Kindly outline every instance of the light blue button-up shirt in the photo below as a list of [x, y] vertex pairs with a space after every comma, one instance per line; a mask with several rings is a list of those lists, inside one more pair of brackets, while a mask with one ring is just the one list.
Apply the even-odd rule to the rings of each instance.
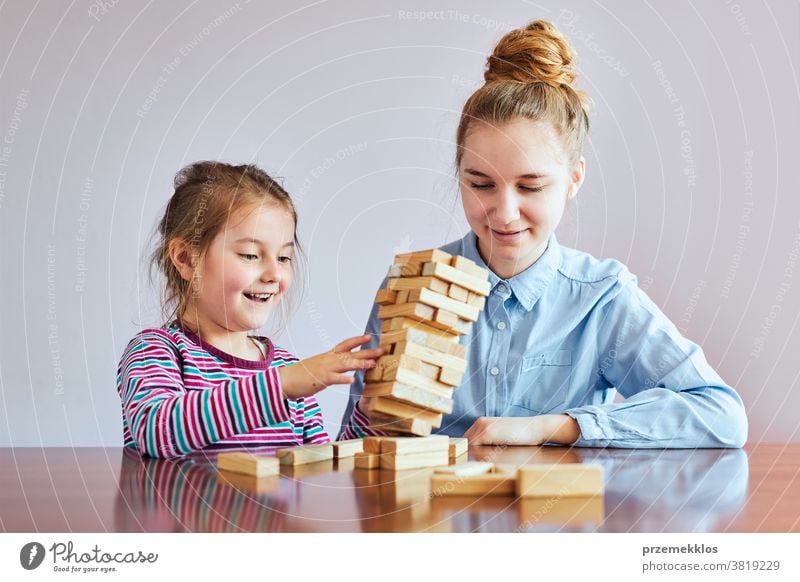
[[[576, 419], [582, 435], [575, 445], [661, 448], [742, 447], [747, 437], [747, 422], [741, 397], [709, 366], [700, 347], [685, 337], [637, 285], [636, 279], [621, 262], [611, 259], [599, 260], [586, 253], [559, 245], [553, 234], [543, 255], [527, 270], [507, 280], [494, 275], [478, 253], [476, 236], [473, 232], [441, 248], [446, 252], [465, 256], [489, 271], [492, 288], [484, 309], [471, 334], [459, 340], [468, 346], [468, 367], [461, 385], [454, 391], [454, 411], [444, 417], [439, 433], [460, 437], [480, 416], [529, 416], [564, 413]], [[359, 373], [353, 383], [341, 435], [351, 437], [364, 435], [362, 414], [352, 414], [363, 388], [363, 374]], [[376, 338], [369, 346], [377, 345], [380, 326], [375, 307], [365, 330]], [[617, 393], [626, 400], [614, 401]]]

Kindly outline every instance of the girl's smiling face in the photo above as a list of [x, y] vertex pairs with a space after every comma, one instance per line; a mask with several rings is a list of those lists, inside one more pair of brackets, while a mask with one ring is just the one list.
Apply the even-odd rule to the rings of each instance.
[[510, 278], [531, 266], [545, 251], [549, 237], [561, 220], [567, 200], [575, 196], [583, 181], [585, 164], [582, 158], [572, 165], [552, 125], [520, 118], [498, 126], [474, 121], [466, 136], [459, 168], [460, 188], [465, 215], [478, 240], [479, 251], [489, 267], [501, 278]]
[[265, 206], [251, 206], [235, 211], [222, 231], [212, 240], [194, 277], [187, 313], [188, 321], [198, 324], [207, 337], [234, 332], [246, 332], [257, 329], [264, 325], [272, 309], [291, 286], [295, 228], [294, 218], [286, 209], [276, 203]]

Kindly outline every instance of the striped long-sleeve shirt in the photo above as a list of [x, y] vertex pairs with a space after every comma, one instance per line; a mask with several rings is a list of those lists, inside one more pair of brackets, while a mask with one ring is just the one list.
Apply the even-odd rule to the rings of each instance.
[[315, 398], [288, 399], [283, 396], [278, 371], [279, 367], [299, 361], [293, 354], [273, 345], [267, 338], [257, 337], [268, 349], [265, 361], [246, 360], [226, 353], [205, 342], [176, 321], [162, 328], [142, 330], [127, 346], [118, 366], [117, 389], [122, 402], [124, 447], [137, 448], [144, 456], [174, 458], [196, 451], [240, 450], [245, 447], [254, 451], [330, 442], [323, 426], [322, 412]]

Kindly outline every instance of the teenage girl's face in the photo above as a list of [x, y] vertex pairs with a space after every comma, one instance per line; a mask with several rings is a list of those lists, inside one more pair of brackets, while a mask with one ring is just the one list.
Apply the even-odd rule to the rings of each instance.
[[295, 225], [292, 215], [280, 205], [273, 204], [268, 206], [252, 206], [233, 213], [224, 229], [214, 238], [206, 252], [199, 274], [199, 289], [194, 300], [201, 329], [232, 332], [245, 332], [257, 329], [265, 324], [271, 310], [291, 286]]
[[549, 237], [561, 220], [567, 200], [576, 195], [584, 176], [584, 160], [570, 166], [560, 140], [551, 125], [520, 118], [499, 126], [478, 122], [473, 123], [465, 139], [464, 150], [459, 169], [460, 189], [466, 218], [478, 239], [479, 251], [489, 267], [500, 277], [509, 278], [529, 268], [545, 251]]

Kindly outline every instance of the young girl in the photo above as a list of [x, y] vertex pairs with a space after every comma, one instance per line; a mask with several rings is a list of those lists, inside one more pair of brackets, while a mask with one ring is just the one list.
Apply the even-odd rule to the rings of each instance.
[[[472, 444], [534, 444], [549, 443], [623, 447], [741, 447], [746, 440], [747, 422], [741, 399], [708, 364], [700, 347], [680, 335], [677, 329], [637, 285], [636, 278], [617, 260], [598, 260], [586, 253], [559, 246], [554, 233], [568, 201], [576, 196], [586, 172], [581, 148], [589, 127], [587, 96], [574, 88], [574, 55], [568, 42], [550, 23], [538, 21], [504, 35], [488, 60], [484, 85], [467, 99], [457, 132], [456, 162], [464, 211], [472, 230], [464, 238], [442, 247], [445, 251], [466, 256], [489, 270], [492, 289], [480, 318], [464, 341], [469, 343], [468, 368], [461, 386], [454, 392], [455, 410], [445, 418], [440, 433], [467, 436]], [[353, 385], [344, 421], [343, 438], [372, 433], [359, 401], [363, 383], [360, 376]], [[381, 327], [374, 309], [366, 331], [376, 335]], [[615, 403], [616, 393], [626, 400]]]
[[282, 302], [292, 283], [294, 255], [300, 250], [296, 234], [297, 214], [288, 193], [256, 165], [233, 166], [216, 162], [200, 162], [182, 169], [175, 178], [175, 191], [159, 224], [160, 239], [151, 262], [165, 277], [164, 305], [168, 323], [159, 329], [144, 329], [128, 345], [118, 367], [117, 389], [122, 401], [124, 444], [152, 457], [177, 457], [197, 450], [262, 449], [328, 442], [319, 407], [313, 395], [328, 385], [352, 382], [347, 372], [371, 367], [382, 351], [374, 349], [351, 352], [369, 340], [364, 336], [346, 339], [330, 352], [301, 361], [263, 337], [248, 334], [265, 323], [271, 311]]

